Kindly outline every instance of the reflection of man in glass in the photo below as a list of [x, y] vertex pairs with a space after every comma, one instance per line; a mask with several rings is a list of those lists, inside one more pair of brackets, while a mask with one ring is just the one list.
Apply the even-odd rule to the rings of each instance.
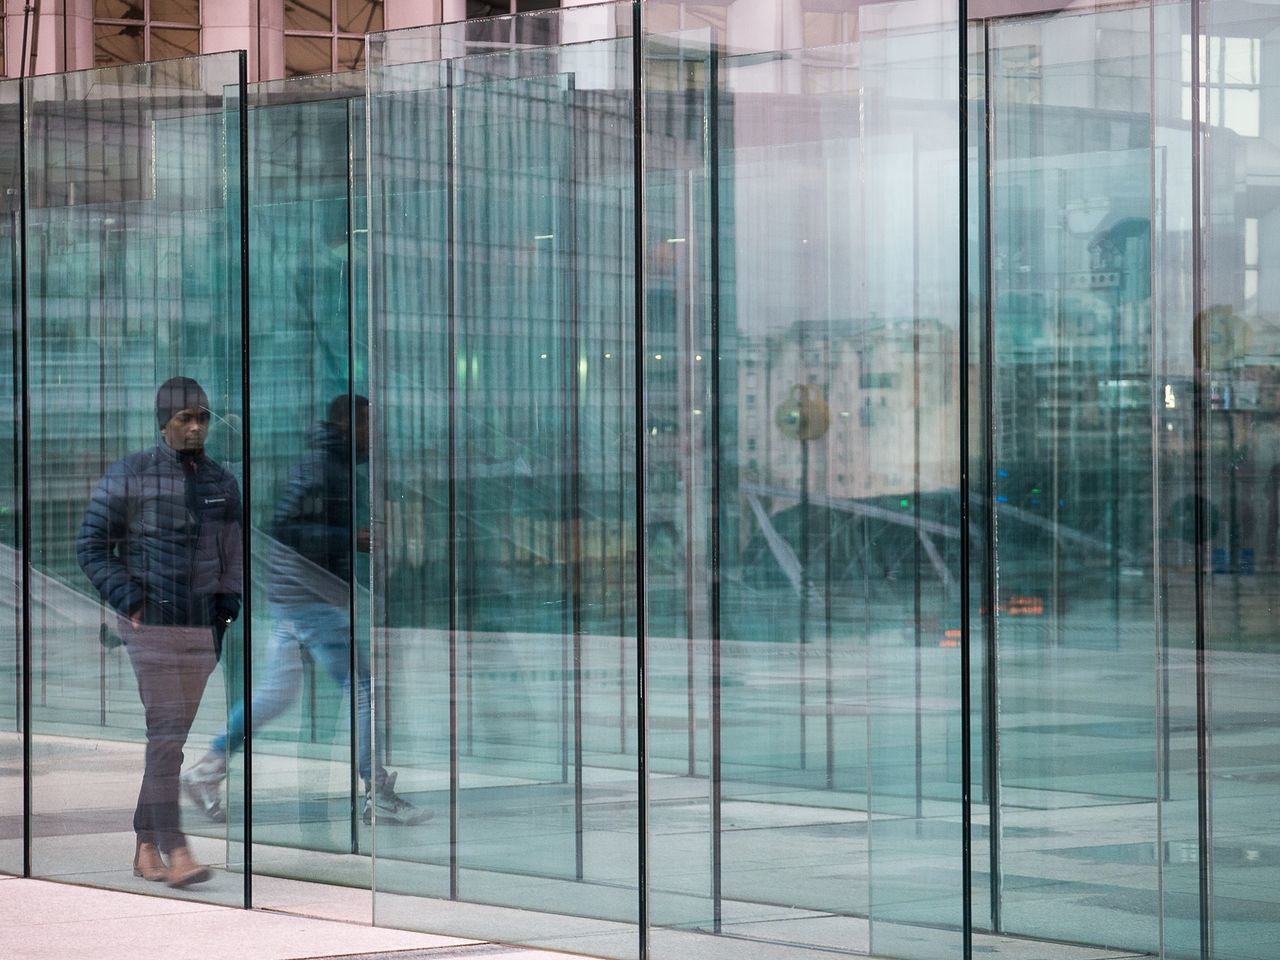
[[134, 875], [178, 887], [207, 880], [210, 871], [192, 858], [179, 821], [179, 781], [183, 748], [207, 682], [217, 662], [222, 633], [240, 610], [242, 561], [240, 492], [233, 476], [203, 453], [211, 415], [207, 396], [196, 381], [177, 376], [162, 384], [156, 398], [156, 416], [162, 439], [154, 448], [128, 456], [109, 467], [91, 498], [77, 540], [78, 562], [105, 602], [119, 617], [119, 629], [135, 673], [144, 709], [147, 741], [143, 779], [134, 816], [136, 844]]
[[[255, 730], [281, 714], [297, 697], [301, 686], [303, 653], [345, 690], [349, 690], [352, 641], [350, 612], [354, 550], [369, 551], [369, 529], [354, 529], [352, 488], [353, 464], [367, 460], [369, 419], [367, 398], [340, 395], [330, 403], [326, 420], [317, 425], [307, 456], [293, 468], [273, 519], [269, 591], [273, 628], [264, 677], [252, 696], [252, 722]], [[368, 824], [375, 812], [381, 821], [416, 824], [430, 816], [394, 792], [395, 775], [371, 763], [370, 683], [367, 653], [356, 647], [357, 747], [359, 773], [365, 784], [364, 820]], [[231, 711], [227, 729], [214, 740], [208, 753], [182, 777], [186, 793], [213, 821], [226, 819], [220, 789], [226, 777], [228, 752], [242, 748], [245, 736], [243, 703]], [[356, 425], [350, 428], [354, 406]]]

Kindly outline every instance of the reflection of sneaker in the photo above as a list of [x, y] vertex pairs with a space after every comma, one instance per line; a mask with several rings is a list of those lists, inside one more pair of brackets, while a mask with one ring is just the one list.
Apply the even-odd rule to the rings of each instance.
[[181, 775], [181, 783], [184, 793], [201, 812], [210, 820], [217, 823], [226, 822], [226, 812], [222, 804], [221, 789], [227, 771], [225, 754], [211, 750], [192, 767]]
[[394, 787], [397, 774], [392, 772], [374, 791], [366, 791], [363, 812], [363, 822], [370, 825], [375, 815], [379, 821], [404, 825], [417, 825], [429, 820], [432, 816], [430, 812], [418, 807], [395, 792]]

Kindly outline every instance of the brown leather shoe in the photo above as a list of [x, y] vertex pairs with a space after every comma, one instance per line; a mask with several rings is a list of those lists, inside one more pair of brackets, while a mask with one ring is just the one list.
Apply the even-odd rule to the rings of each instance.
[[156, 844], [139, 841], [137, 845], [133, 865], [133, 875], [144, 879], [157, 882], [170, 880], [170, 873], [162, 858]]
[[209, 879], [211, 873], [209, 868], [199, 863], [193, 859], [187, 847], [177, 847], [169, 852], [169, 864], [167, 882], [170, 887], [184, 887], [189, 885], [203, 882]]

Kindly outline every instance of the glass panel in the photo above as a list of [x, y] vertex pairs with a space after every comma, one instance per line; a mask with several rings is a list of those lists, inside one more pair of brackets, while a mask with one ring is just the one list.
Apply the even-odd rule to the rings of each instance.
[[[373, 312], [375, 439], [375, 527], [387, 551], [373, 579], [379, 738], [436, 820], [412, 829], [375, 818], [377, 915], [383, 921], [463, 933], [470, 923], [442, 903], [406, 896], [430, 892], [503, 908], [471, 914], [476, 927], [509, 939], [622, 957], [635, 955], [637, 898], [636, 741], [618, 704], [634, 671], [634, 546], [628, 544], [633, 493], [624, 479], [633, 462], [634, 187], [629, 9], [596, 8], [554, 18], [579, 41], [566, 47], [460, 56], [445, 66], [434, 58], [467, 52], [463, 25], [387, 35], [371, 52], [371, 165], [374, 275]], [[405, 138], [406, 122], [422, 136]]]
[[382, 0], [338, 0], [337, 9], [337, 28], [339, 32], [365, 34], [379, 31], [383, 29], [384, 7]]
[[166, 28], [154, 28], [151, 32], [151, 59], [158, 60], [196, 55], [199, 51], [199, 43], [200, 35], [198, 31]]
[[[434, 817], [411, 829], [389, 827], [375, 831], [375, 842], [396, 831], [390, 859], [379, 849], [374, 902], [379, 922], [406, 923], [416, 901], [407, 897], [397, 905], [391, 893], [447, 899], [457, 887], [455, 825], [459, 687], [457, 647], [449, 632], [457, 623], [451, 588], [455, 558], [450, 477], [450, 383], [454, 367], [450, 318], [450, 115], [445, 65], [440, 62], [393, 64], [381, 59], [383, 37], [371, 41], [369, 117], [370, 217], [370, 355], [373, 416], [371, 506], [378, 549], [373, 555], [371, 610], [376, 743], [400, 765], [409, 746], [415, 783], [403, 785]], [[416, 735], [407, 744], [399, 717], [411, 716]], [[424, 917], [417, 925], [430, 931], [437, 925]], [[400, 661], [397, 671], [387, 669], [393, 655]], [[418, 131], [413, 139], [402, 135], [407, 128]]]
[[[959, 628], [957, 384], [958, 254], [955, 27], [931, 5], [896, 5], [900, 20], [864, 6], [859, 16], [805, 22], [790, 8], [761, 18], [759, 5], [648, 3], [644, 61], [649, 80], [646, 138], [646, 434], [651, 762], [664, 802], [650, 813], [655, 956], [703, 955], [717, 947], [678, 928], [730, 933], [738, 955], [770, 958], [851, 949], [896, 956], [958, 956], [962, 915], [959, 654], [945, 640]], [[814, 48], [789, 49], [809, 37]]]
[[239, 183], [238, 110], [225, 113], [224, 89], [236, 97], [243, 55], [227, 54], [201, 59], [34, 78], [29, 100], [28, 249], [31, 456], [33, 722], [32, 873], [140, 892], [155, 891], [143, 876], [167, 873], [177, 895], [230, 904], [243, 901], [239, 825], [233, 822], [189, 842], [183, 833], [178, 779], [188, 733], [202, 741], [223, 723], [234, 682], [218, 669], [218, 656], [241, 645], [239, 616], [243, 551], [238, 470], [241, 436], [240, 216], [237, 196], [226, 185]]
[[712, 396], [714, 361], [711, 315], [713, 285], [708, 280], [713, 241], [712, 142], [708, 128], [716, 98], [714, 64], [719, 62], [706, 31], [692, 31], [686, 36], [645, 35], [641, 61], [647, 77], [644, 184], [646, 201], [645, 322], [645, 519], [646, 677], [651, 802], [649, 808], [649, 872], [652, 922], [657, 926], [651, 934], [653, 956], [698, 955], [701, 945], [692, 935], [671, 929], [713, 930], [716, 923], [715, 871], [717, 847], [711, 819], [718, 727], [713, 706], [712, 666], [715, 661], [711, 599], [713, 426], [717, 409]]
[[[569, 486], [582, 479], [568, 444], [570, 371], [574, 364], [568, 344], [573, 224], [568, 220], [574, 179], [559, 177], [573, 166], [567, 82], [559, 76], [483, 83], [487, 58], [480, 58], [477, 82], [468, 84], [472, 71], [455, 72], [454, 94], [456, 175], [454, 190], [458, 256], [454, 275], [459, 356], [467, 365], [461, 399], [467, 417], [458, 427], [457, 508], [463, 548], [457, 561], [458, 607], [467, 673], [465, 738], [459, 793], [460, 865], [509, 871], [513, 865], [537, 863], [540, 873], [571, 878], [574, 872], [577, 769], [573, 762], [581, 720], [569, 698], [569, 664], [581, 641], [568, 552], [575, 506]], [[526, 781], [487, 797], [473, 788], [503, 773]], [[506, 813], [522, 808], [517, 834], [502, 835]], [[525, 528], [510, 541], [498, 534], [504, 523]], [[513, 465], [493, 477], [493, 463]]]
[[998, 659], [1001, 921], [1006, 931], [1154, 953], [1160, 948], [1156, 733], [1157, 690], [1153, 665], [1152, 535], [1158, 524], [1152, 497], [1152, 205], [1171, 185], [1162, 172], [1165, 154], [1152, 154], [1150, 9], [1084, 11], [998, 22], [990, 29], [990, 305], [994, 343], [992, 442], [996, 580], [993, 601]]
[[[990, 654], [992, 637], [991, 596], [995, 586], [996, 569], [992, 561], [992, 502], [986, 494], [993, 484], [993, 463], [990, 455], [987, 400], [992, 384], [989, 354], [992, 345], [987, 326], [989, 295], [986, 252], [989, 241], [989, 211], [986, 203], [988, 87], [985, 24], [970, 22], [968, 38], [968, 209], [962, 212], [968, 220], [968, 346], [970, 525], [969, 588], [970, 670], [968, 678], [970, 698], [970, 787], [973, 806], [970, 832], [972, 918], [976, 932], [996, 930], [999, 882], [998, 790], [994, 744], [995, 660]], [[945, 633], [939, 644], [957, 649], [964, 639], [957, 628]]]
[[141, 25], [135, 26], [122, 26], [114, 24], [94, 24], [95, 45], [94, 64], [100, 67], [122, 64], [139, 63], [145, 61], [144, 29]]
[[200, 5], [199, 0], [151, 0], [151, 17], [153, 21], [200, 25]]
[[333, 22], [331, 0], [284, 0], [284, 25], [286, 30], [299, 30], [333, 32]]
[[19, 137], [21, 133], [18, 82], [0, 82], [0, 181], [0, 324], [5, 332], [0, 344], [0, 477], [0, 659], [0, 873], [22, 874], [23, 867], [23, 817], [24, 799], [22, 729], [22, 567], [21, 540], [21, 423], [20, 410], [21, 368], [21, 266]]
[[846, 393], [859, 407], [861, 433], [848, 434], [848, 462], [863, 460], [854, 496], [897, 512], [889, 523], [862, 522], [861, 580], [851, 595], [861, 596], [868, 665], [866, 696], [870, 698], [867, 777], [871, 820], [869, 876], [872, 953], [945, 959], [961, 953], [964, 891], [962, 815], [963, 780], [960, 714], [963, 677], [958, 645], [951, 644], [966, 612], [960, 607], [961, 463], [958, 430], [965, 359], [959, 354], [961, 212], [955, 188], [961, 172], [958, 85], [960, 39], [952, 5], [923, 3], [872, 6], [860, 17], [861, 100], [861, 193], [856, 200], [862, 221], [857, 270], [868, 278], [854, 316], [863, 315], [863, 330], [843, 352], [857, 346], [857, 393]]
[[1202, 533], [1197, 533], [1196, 512], [1204, 523], [1204, 498], [1197, 495], [1196, 456], [1197, 407], [1195, 334], [1194, 219], [1193, 132], [1187, 122], [1192, 116], [1191, 5], [1188, 1], [1155, 4], [1153, 22], [1154, 147], [1162, 160], [1153, 214], [1153, 339], [1157, 482], [1154, 499], [1157, 603], [1155, 610], [1160, 670], [1156, 678], [1160, 820], [1159, 856], [1162, 898], [1162, 937], [1168, 958], [1201, 957], [1201, 871], [1197, 693], [1197, 556], [1204, 556]]
[[332, 37], [285, 36], [285, 73], [287, 77], [292, 77], [330, 72], [332, 68]]
[[[291, 886], [267, 878], [317, 880], [368, 889], [370, 839], [363, 823], [364, 783], [371, 779], [370, 751], [368, 642], [353, 642], [352, 591], [358, 577], [367, 577], [368, 527], [367, 469], [368, 403], [352, 389], [352, 301], [367, 275], [351, 269], [350, 185], [365, 172], [350, 165], [352, 143], [363, 142], [363, 127], [348, 126], [349, 98], [363, 94], [363, 75], [257, 84], [249, 90], [249, 242], [257, 267], [250, 276], [251, 341], [250, 386], [255, 401], [250, 463], [254, 494], [249, 514], [254, 534], [254, 648], [251, 704], [254, 783], [255, 906], [286, 908], [297, 901]], [[229, 726], [211, 741], [206, 766], [223, 771], [242, 745], [246, 717], [242, 703], [232, 707]], [[330, 908], [342, 903], [368, 918], [368, 894], [326, 898]]]
[[[1227, 960], [1262, 960], [1280, 939], [1280, 875], [1277, 871], [1276, 784], [1280, 782], [1280, 707], [1274, 694], [1280, 671], [1275, 632], [1278, 480], [1274, 411], [1280, 408], [1280, 340], [1271, 317], [1280, 275], [1280, 202], [1262, 183], [1280, 171], [1274, 152], [1280, 137], [1269, 81], [1280, 55], [1280, 18], [1274, 10], [1233, 0], [1201, 5], [1201, 29], [1207, 37], [1207, 94], [1224, 82], [1222, 123], [1201, 138], [1201, 295], [1196, 330], [1203, 400], [1200, 428], [1204, 507], [1201, 515], [1205, 686], [1201, 709], [1208, 726], [1208, 847], [1203, 853], [1211, 878], [1212, 955]], [[1249, 296], [1245, 269], [1249, 221], [1258, 222], [1256, 296]]]

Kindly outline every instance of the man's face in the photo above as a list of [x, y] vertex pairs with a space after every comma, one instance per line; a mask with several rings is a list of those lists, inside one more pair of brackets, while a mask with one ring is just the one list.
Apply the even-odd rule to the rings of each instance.
[[203, 450], [209, 427], [210, 415], [208, 410], [193, 407], [180, 410], [162, 427], [161, 432], [166, 444], [178, 452], [199, 452]]

